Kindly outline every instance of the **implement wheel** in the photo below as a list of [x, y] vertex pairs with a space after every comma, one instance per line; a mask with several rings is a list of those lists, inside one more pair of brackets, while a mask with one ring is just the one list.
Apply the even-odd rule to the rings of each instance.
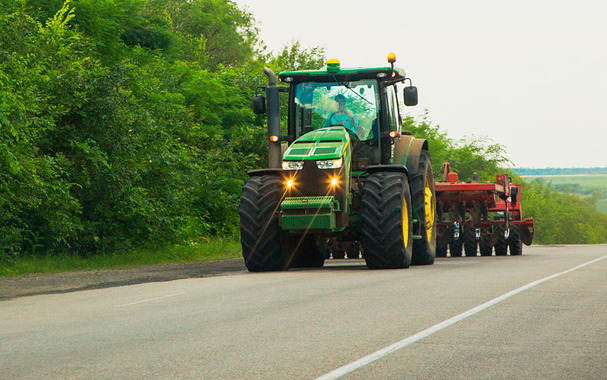
[[436, 249], [436, 257], [446, 257], [447, 253], [448, 243], [448, 236], [445, 236], [449, 234], [450, 233], [446, 231], [444, 227], [443, 227], [438, 230], [438, 235]]
[[286, 262], [286, 266], [290, 268], [316, 268], [323, 267], [325, 258], [325, 253], [320, 250], [314, 235], [296, 235], [284, 234], [284, 241], [285, 253], [287, 258]]
[[256, 176], [248, 179], [243, 186], [240, 208], [240, 223], [241, 241], [243, 256], [247, 269], [252, 272], [275, 271], [287, 269], [278, 218], [278, 210], [283, 194], [283, 185], [280, 178], [273, 176]]
[[412, 265], [430, 265], [434, 263], [436, 252], [437, 231], [436, 220], [436, 202], [434, 177], [429, 152], [422, 149], [419, 159], [419, 164], [417, 169], [411, 176], [411, 189], [413, 206], [416, 211], [419, 218], [419, 229], [416, 233], [422, 237], [413, 241], [413, 248]]
[[347, 256], [348, 259], [359, 259], [360, 257], [360, 243], [358, 242], [348, 242], [346, 249], [345, 249]]
[[335, 238], [331, 238], [330, 240], [329, 238], [329, 246], [332, 254], [332, 258], [335, 259], [344, 259], [346, 254], [346, 252], [343, 247], [342, 241], [339, 240]]
[[464, 227], [464, 242], [463, 240], [465, 252], [466, 257], [477, 257], [477, 252], [478, 244], [476, 238], [476, 230], [471, 224], [466, 224]]
[[508, 243], [511, 255], [522, 255], [522, 244], [520, 236], [520, 231], [518, 226], [511, 226], [510, 228], [510, 232], [508, 240]]
[[361, 209], [362, 229], [362, 241], [363, 255], [369, 269], [384, 269], [407, 268], [411, 262], [413, 245], [411, 195], [406, 175], [400, 173], [386, 172], [380, 172], [368, 176], [362, 191], [362, 205]]
[[494, 247], [496, 256], [503, 256], [507, 255], [508, 244], [506, 240], [503, 235], [497, 240], [497, 242]]
[[491, 234], [486, 232], [482, 232], [481, 235], [479, 243], [479, 247], [481, 256], [492, 256], [493, 247], [490, 244]]
[[460, 236], [456, 241], [453, 237], [452, 239], [449, 243], [449, 250], [451, 257], [461, 257], [462, 255], [462, 250], [463, 246], [462, 237]]

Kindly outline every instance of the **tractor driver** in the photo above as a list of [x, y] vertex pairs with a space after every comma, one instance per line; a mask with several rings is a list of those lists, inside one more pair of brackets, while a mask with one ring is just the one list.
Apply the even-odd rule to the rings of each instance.
[[338, 108], [337, 112], [334, 112], [329, 115], [322, 126], [322, 128], [328, 127], [336, 125], [340, 125], [345, 127], [352, 139], [357, 139], [356, 130], [358, 127], [358, 121], [356, 117], [352, 111], [346, 109], [346, 99], [344, 95], [340, 94], [337, 94], [334, 99], [338, 103]]

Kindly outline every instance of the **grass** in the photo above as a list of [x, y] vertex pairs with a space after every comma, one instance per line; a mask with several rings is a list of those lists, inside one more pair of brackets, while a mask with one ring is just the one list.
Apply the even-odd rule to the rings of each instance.
[[185, 246], [178, 246], [161, 249], [139, 249], [123, 253], [101, 254], [84, 258], [77, 255], [45, 257], [23, 257], [16, 260], [0, 261], [0, 277], [10, 277], [38, 273], [54, 273], [68, 271], [86, 271], [106, 269], [119, 269], [134, 268], [149, 265], [177, 264], [224, 259], [238, 258], [242, 257], [240, 243], [237, 238], [224, 239], [218, 238], [202, 243]]
[[522, 177], [528, 180], [541, 179], [548, 183], [550, 182], [554, 185], [579, 185], [580, 189], [591, 192], [604, 190], [607, 189], [607, 175], [603, 174], [599, 174], [597, 175], [557, 175], [535, 176], [528, 176]]
[[535, 180], [541, 180], [547, 183], [551, 183], [557, 189], [566, 189], [572, 193], [583, 195], [581, 196], [593, 194], [599, 192], [600, 194], [596, 207], [599, 212], [607, 213], [607, 174], [597, 174], [595, 175], [556, 175], [534, 176], [524, 176], [523, 178], [528, 181]]

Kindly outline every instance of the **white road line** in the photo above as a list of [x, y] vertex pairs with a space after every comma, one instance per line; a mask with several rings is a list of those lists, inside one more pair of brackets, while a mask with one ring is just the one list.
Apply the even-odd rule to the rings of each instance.
[[154, 298], [142, 300], [125, 304], [117, 305], [114, 307], [122, 307], [129, 306], [142, 303], [158, 300], [181, 295], [185, 294], [185, 292], [179, 292], [181, 293], [172, 294]]
[[390, 354], [412, 344], [437, 332], [484, 310], [505, 300], [515, 295], [540, 284], [582, 268], [607, 258], [607, 256], [603, 256], [565, 271], [555, 274], [533, 282], [502, 295], [474, 308], [455, 316], [429, 328], [375, 352], [355, 361], [334, 370], [316, 379], [317, 380], [323, 380], [336, 379], [365, 366]]

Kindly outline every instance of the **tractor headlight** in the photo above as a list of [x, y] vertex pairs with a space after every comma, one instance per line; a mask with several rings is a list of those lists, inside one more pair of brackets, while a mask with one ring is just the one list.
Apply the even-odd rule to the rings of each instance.
[[301, 170], [303, 167], [303, 161], [284, 161], [283, 160], [282, 165], [283, 170]]
[[317, 165], [319, 169], [328, 169], [341, 168], [343, 163], [343, 158], [338, 158], [340, 159], [320, 160], [316, 161]]

